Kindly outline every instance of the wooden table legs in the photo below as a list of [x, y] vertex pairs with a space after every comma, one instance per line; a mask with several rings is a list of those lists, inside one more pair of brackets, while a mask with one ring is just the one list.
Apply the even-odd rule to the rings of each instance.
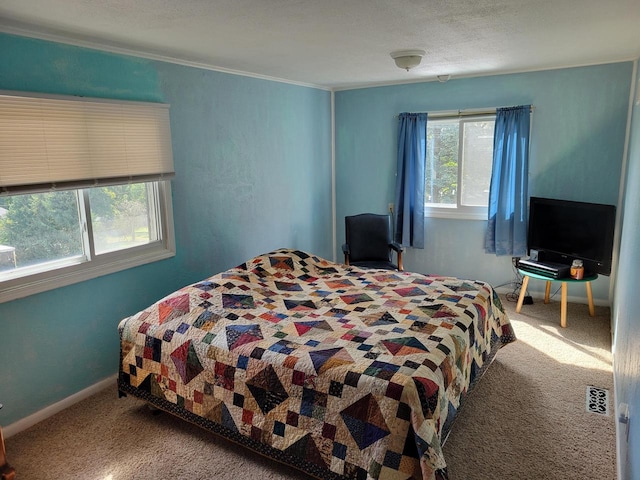
[[[519, 313], [521, 309], [526, 292], [529, 280], [529, 276], [524, 276], [519, 297], [516, 308], [516, 313]], [[546, 298], [545, 299], [545, 303], [547, 303]]]
[[1, 427], [0, 428], [0, 480], [15, 480], [15, 471], [8, 463], [6, 459], [6, 454], [3, 437]]
[[[567, 320], [566, 321], [567, 313], [567, 281], [557, 280], [561, 282], [561, 319], [560, 324], [562, 328], [566, 328]], [[526, 275], [524, 275], [520, 293], [516, 308], [516, 313], [520, 313], [530, 277]], [[587, 294], [589, 310], [589, 315], [593, 317], [595, 314], [595, 310], [593, 300], [592, 289], [590, 280], [583, 283], [585, 283]], [[550, 300], [550, 295], [551, 281], [546, 281], [544, 303], [548, 304]]]
[[587, 295], [588, 299], [589, 311], [590, 316], [595, 316], [595, 312], [593, 300], [591, 282], [586, 282], [586, 287]]
[[547, 281], [546, 283], [545, 292], [544, 303], [547, 304], [549, 303], [550, 299], [550, 295], [551, 281]]
[[566, 329], [567, 302], [567, 282], [561, 282], [561, 327]]

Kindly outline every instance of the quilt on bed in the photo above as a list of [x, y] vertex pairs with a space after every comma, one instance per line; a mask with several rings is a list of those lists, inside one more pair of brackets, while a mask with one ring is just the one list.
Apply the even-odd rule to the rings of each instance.
[[468, 389], [500, 346], [515, 339], [512, 329], [494, 289], [484, 282], [392, 271], [359, 269], [336, 264], [300, 251], [279, 250], [255, 258], [239, 266], [179, 290], [120, 323], [121, 353], [119, 388], [255, 450], [321, 478], [388, 479], [447, 479], [446, 467], [441, 448], [441, 438]]

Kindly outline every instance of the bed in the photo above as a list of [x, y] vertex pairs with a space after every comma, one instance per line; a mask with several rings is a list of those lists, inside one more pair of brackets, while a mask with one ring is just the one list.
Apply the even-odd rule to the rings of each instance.
[[253, 258], [246, 263], [176, 291], [137, 314], [122, 320], [118, 327], [121, 345], [118, 387], [122, 395], [131, 394], [257, 452], [323, 479], [447, 479], [447, 469], [441, 446], [461, 403], [500, 347], [516, 338], [495, 290], [485, 282], [405, 272], [361, 269], [333, 263], [303, 251], [281, 249]]

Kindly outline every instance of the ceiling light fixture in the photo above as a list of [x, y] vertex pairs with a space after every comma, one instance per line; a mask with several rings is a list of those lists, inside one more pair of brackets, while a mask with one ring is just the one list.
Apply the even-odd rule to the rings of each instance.
[[397, 67], [404, 69], [407, 71], [417, 66], [421, 63], [422, 57], [427, 53], [423, 50], [419, 50], [401, 50], [395, 51], [390, 54], [394, 60]]

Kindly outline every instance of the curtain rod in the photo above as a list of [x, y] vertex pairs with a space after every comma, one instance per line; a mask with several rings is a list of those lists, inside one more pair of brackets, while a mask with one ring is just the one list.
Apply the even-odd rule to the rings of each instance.
[[[511, 107], [494, 107], [496, 108], [484, 109], [475, 109], [455, 110], [445, 111], [439, 112], [435, 114], [429, 115], [429, 118], [455, 117], [478, 116], [495, 114], [498, 108], [513, 108]], [[530, 104], [530, 112], [533, 112], [534, 106]], [[399, 115], [398, 114], [393, 117], [398, 119]], [[421, 113], [429, 113], [427, 112], [418, 112]], [[419, 113], [417, 112], [411, 112], [414, 113]]]

